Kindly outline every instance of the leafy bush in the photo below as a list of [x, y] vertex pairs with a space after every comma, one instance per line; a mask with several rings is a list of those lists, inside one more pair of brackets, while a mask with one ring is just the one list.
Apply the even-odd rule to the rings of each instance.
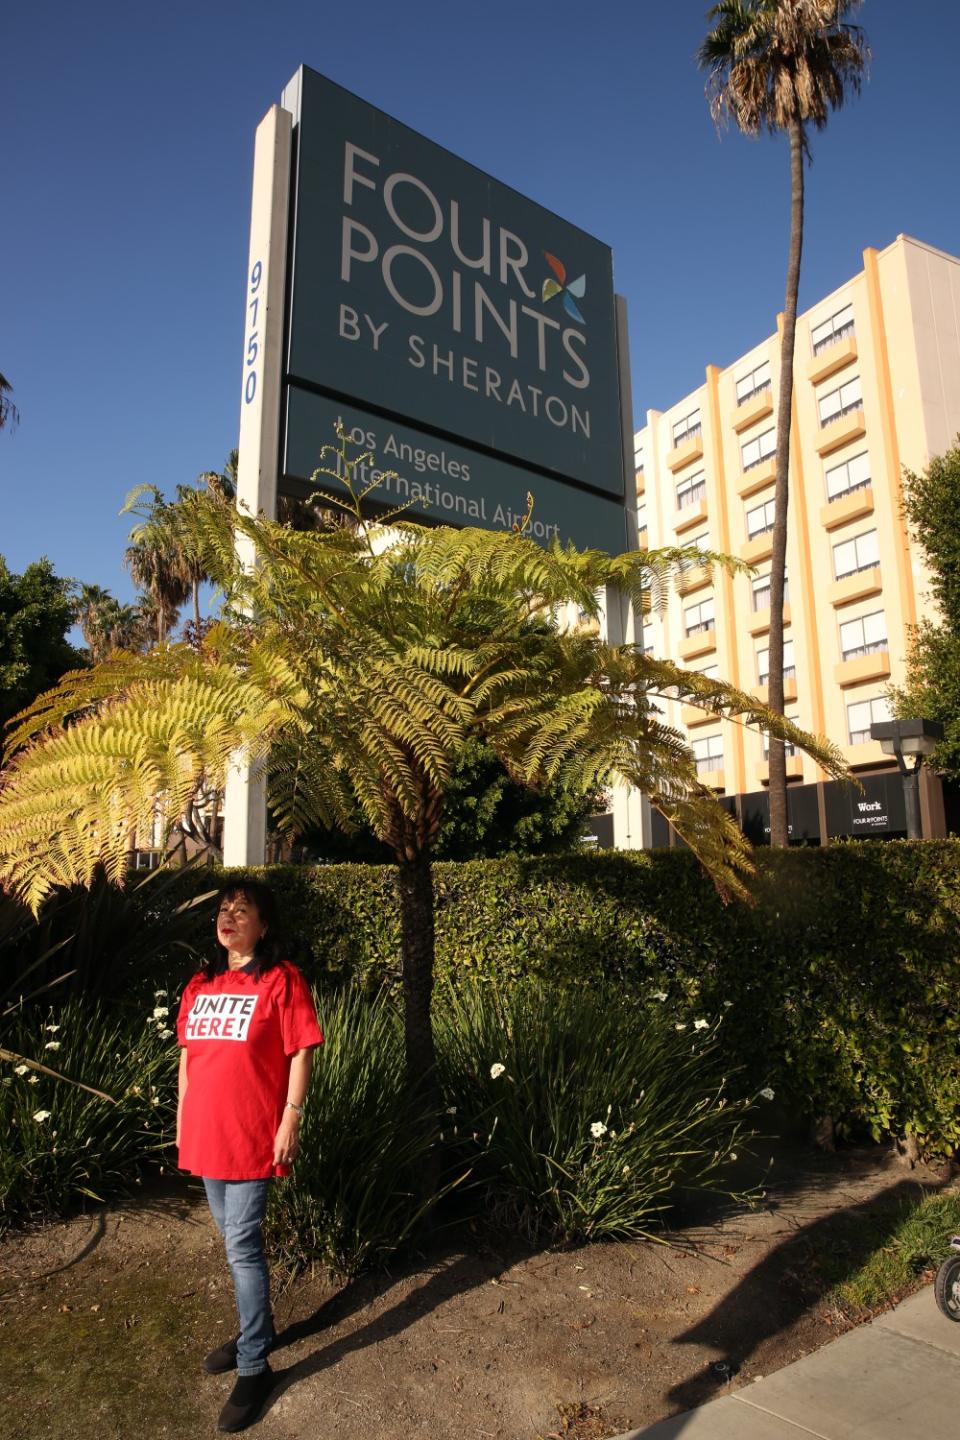
[[[681, 1019], [718, 1013], [731, 1001], [720, 1043], [727, 1065], [741, 1072], [743, 1094], [769, 1084], [797, 1120], [831, 1115], [842, 1135], [882, 1138], [914, 1134], [927, 1152], [951, 1153], [960, 1143], [960, 1011], [960, 842], [873, 842], [756, 854], [755, 905], [723, 905], [691, 854], [676, 851], [592, 854], [435, 865], [438, 975], [504, 986], [529, 978], [581, 987], [616, 980], [645, 993], [664, 991]], [[387, 866], [278, 867], [269, 870], [295, 943], [294, 954], [316, 980], [342, 982], [356, 978], [372, 992], [399, 977], [399, 922], [394, 870]], [[198, 888], [202, 877], [185, 877], [185, 886]]]
[[[139, 990], [146, 995], [160, 973], [177, 978], [184, 965], [196, 967], [196, 944], [207, 937], [195, 916], [196, 906], [216, 882], [206, 866], [187, 872], [165, 866], [133, 879], [125, 890], [109, 884], [101, 871], [88, 889], [76, 887], [59, 891], [45, 902], [37, 920], [20, 904], [0, 893], [0, 1003], [19, 1003], [39, 995], [61, 999], [80, 993], [91, 999]], [[195, 876], [197, 894], [189, 894], [184, 883]], [[201, 914], [210, 912], [201, 903]]]
[[[913, 1134], [928, 1153], [952, 1153], [960, 1144], [960, 1011], [960, 842], [861, 842], [807, 850], [756, 854], [755, 904], [723, 906], [691, 855], [678, 852], [624, 853], [436, 865], [438, 975], [440, 986], [470, 982], [503, 997], [519, 981], [532, 979], [582, 994], [612, 983], [643, 1002], [662, 992], [675, 1023], [725, 1014], [717, 1044], [735, 1098], [744, 1098], [769, 1084], [789, 1113], [805, 1119], [830, 1114], [843, 1135], [883, 1138]], [[336, 1002], [332, 992], [355, 984], [371, 997], [399, 978], [399, 917], [393, 868], [356, 866], [274, 867], [269, 870], [292, 941], [290, 953]], [[137, 985], [160, 984], [182, 963], [171, 957], [167, 918], [211, 889], [210, 871], [181, 873], [163, 898], [149, 886], [129, 893], [133, 918], [126, 929], [149, 957]], [[382, 1080], [359, 1089], [362, 1116], [375, 1112], [375, 1096], [402, 1093], [399, 1032], [385, 1038]], [[351, 1269], [350, 1217], [363, 1197], [329, 1202], [339, 1240], [310, 1242], [314, 1252]], [[210, 943], [212, 904], [207, 901], [177, 916], [178, 938], [194, 950]], [[2, 1143], [0, 1195], [22, 1195], [15, 1182], [11, 1146]], [[10, 1128], [11, 1086], [0, 1095], [1, 1143]], [[52, 1110], [59, 1083], [54, 1085], [33, 1108]], [[307, 1238], [315, 1208], [296, 1217]], [[348, 1152], [349, 1136], [342, 1136], [343, 1155], [364, 1156], [363, 1144]], [[317, 1069], [318, 1079], [332, 1062], [332, 1046]], [[376, 1024], [396, 1027], [396, 1017], [383, 1013]], [[315, 1103], [305, 1118], [309, 1128], [319, 1120]], [[79, 1056], [71, 1073], [89, 1079]], [[470, 1104], [482, 1115], [480, 1094]]]
[[455, 1109], [460, 1152], [485, 1188], [487, 1204], [498, 1217], [530, 1235], [565, 1241], [649, 1235], [687, 1189], [723, 1190], [722, 1173], [743, 1141], [747, 1102], [731, 1100], [720, 1062], [716, 1024], [675, 1022], [658, 1001], [650, 1008], [619, 989], [583, 991], [522, 985], [506, 995], [491, 987], [449, 989], [438, 1008], [438, 1047], [444, 1091]]
[[649, 1234], [688, 1186], [722, 1191], [722, 1170], [743, 1138], [746, 1104], [727, 1097], [714, 1030], [676, 1029], [659, 1004], [647, 1011], [620, 993], [582, 995], [525, 987], [509, 995], [469, 985], [437, 996], [437, 1044], [447, 1113], [441, 1117], [441, 1179], [424, 1195], [424, 1180], [437, 1130], [435, 1118], [414, 1112], [405, 1098], [402, 1018], [389, 997], [370, 998], [355, 988], [317, 999], [326, 1042], [317, 1059], [303, 1120], [300, 1155], [292, 1178], [273, 1187], [267, 1224], [272, 1251], [292, 1269], [317, 1260], [344, 1275], [385, 1260], [414, 1235], [422, 1218], [464, 1180], [471, 1204], [534, 1235], [565, 1239]]
[[267, 1219], [271, 1250], [291, 1269], [315, 1260], [347, 1276], [386, 1258], [409, 1238], [439, 1195], [422, 1192], [421, 1178], [437, 1133], [429, 1118], [416, 1113], [406, 1096], [402, 1017], [388, 998], [370, 998], [353, 988], [316, 998], [325, 1042], [317, 1057], [301, 1127], [301, 1147], [293, 1178], [273, 1185]]
[[[15, 1061], [3, 1063], [0, 1084], [0, 1226], [12, 1220], [61, 1213], [85, 1198], [102, 1200], [129, 1192], [172, 1139], [171, 1123], [175, 1112], [176, 1063], [175, 1042], [165, 1016], [149, 1014], [119, 1015], [98, 1004], [91, 1006], [73, 999], [54, 1013], [35, 1010], [19, 1018], [4, 1032], [4, 1048], [38, 1061], [111, 1097], [107, 1100]], [[167, 1009], [165, 997], [157, 996], [157, 1009]]]

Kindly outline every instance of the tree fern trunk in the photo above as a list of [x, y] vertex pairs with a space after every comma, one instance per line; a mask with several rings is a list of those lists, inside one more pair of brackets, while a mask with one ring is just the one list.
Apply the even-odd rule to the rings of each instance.
[[[789, 489], [789, 463], [795, 334], [803, 228], [804, 188], [803, 165], [803, 132], [801, 122], [795, 118], [788, 127], [791, 177], [791, 228], [782, 338], [777, 427], [775, 506], [771, 562], [768, 696], [770, 708], [782, 715], [784, 711], [783, 652], [784, 645], [783, 612]], [[772, 846], [786, 846], [788, 842], [786, 787], [786, 762], [783, 742], [771, 736], [769, 743], [769, 790], [770, 840]]]
[[413, 858], [399, 860], [399, 877], [406, 1058], [408, 1082], [411, 1094], [419, 1093], [430, 1099], [436, 1095], [435, 1052], [431, 1018], [434, 964], [434, 893], [430, 849], [416, 851]]

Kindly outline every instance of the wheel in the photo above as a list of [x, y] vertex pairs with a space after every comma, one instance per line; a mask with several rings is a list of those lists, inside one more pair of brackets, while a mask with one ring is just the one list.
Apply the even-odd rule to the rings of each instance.
[[935, 1278], [934, 1291], [937, 1304], [943, 1314], [952, 1320], [960, 1322], [960, 1254], [954, 1254], [947, 1258], [941, 1265]]

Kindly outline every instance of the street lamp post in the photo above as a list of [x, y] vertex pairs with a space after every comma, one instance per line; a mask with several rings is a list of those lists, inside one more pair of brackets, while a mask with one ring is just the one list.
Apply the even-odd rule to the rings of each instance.
[[[903, 784], [908, 839], [922, 839], [919, 790], [919, 773], [925, 756], [931, 754], [939, 740], [943, 738], [943, 727], [940, 723], [924, 719], [903, 719], [872, 723], [871, 738], [880, 741], [883, 752], [896, 757]], [[907, 765], [908, 758], [913, 759], [913, 765]]]

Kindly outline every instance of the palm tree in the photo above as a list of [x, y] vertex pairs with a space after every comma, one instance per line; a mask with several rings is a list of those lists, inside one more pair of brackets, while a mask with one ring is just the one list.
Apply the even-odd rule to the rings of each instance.
[[237, 492], [237, 476], [239, 456], [238, 448], [233, 448], [228, 455], [223, 471], [219, 472], [213, 471], [202, 472], [198, 479], [198, 483], [203, 485], [213, 493], [228, 501], [235, 501]]
[[144, 616], [139, 604], [122, 604], [111, 597], [110, 602], [104, 608], [101, 623], [106, 655], [112, 655], [117, 649], [142, 649], [144, 638]]
[[[786, 558], [789, 450], [792, 413], [794, 346], [804, 215], [804, 158], [810, 159], [809, 128], [824, 129], [830, 110], [840, 108], [848, 91], [859, 93], [870, 53], [862, 30], [847, 19], [860, 7], [861, 0], [722, 0], [708, 11], [708, 20], [716, 22], [699, 49], [699, 65], [708, 72], [707, 94], [716, 123], [731, 119], [746, 135], [786, 132], [789, 142], [791, 186], [791, 216], [777, 417], [775, 516], [772, 540], [769, 649], [769, 707], [783, 714], [783, 594]], [[770, 844], [787, 845], [785, 750], [781, 740], [771, 735], [769, 753]]]
[[139, 606], [119, 603], [108, 589], [92, 584], [81, 584], [74, 602], [73, 615], [94, 663], [101, 661], [120, 649], [142, 648], [144, 639], [144, 616]]
[[179, 607], [191, 592], [190, 556], [185, 551], [174, 507], [165, 501], [159, 489], [152, 485], [140, 485], [130, 492], [121, 511], [138, 513], [144, 518], [130, 532], [130, 544], [125, 552], [124, 563], [134, 581], [150, 598], [158, 643], [162, 644], [175, 621]]
[[[209, 570], [225, 594], [224, 617], [198, 645], [163, 646], [147, 656], [119, 655], [81, 676], [68, 676], [22, 717], [9, 742], [12, 757], [0, 795], [0, 882], [34, 908], [56, 884], [89, 883], [99, 862], [113, 879], [122, 879], [128, 832], [150, 820], [159, 794], [169, 816], [183, 815], [199, 793], [221, 788], [230, 758], [245, 749], [252, 766], [267, 766], [272, 811], [281, 830], [292, 834], [317, 824], [352, 830], [358, 810], [398, 863], [407, 1059], [411, 1087], [431, 1082], [434, 1051], [430, 1017], [434, 946], [433, 851], [453, 770], [468, 740], [482, 738], [520, 784], [560, 783], [577, 792], [623, 781], [641, 788], [677, 829], [727, 893], [742, 893], [749, 849], [737, 826], [698, 778], [695, 761], [682, 735], [662, 723], [660, 703], [668, 694], [794, 740], [833, 773], [845, 773], [836, 748], [814, 740], [746, 694], [629, 646], [610, 646], [586, 628], [564, 629], [554, 618], [570, 605], [595, 617], [598, 595], [610, 586], [636, 605], [695, 555], [689, 548], [610, 555], [553, 544], [545, 551], [524, 534], [369, 523], [362, 519], [359, 496], [346, 504], [354, 523], [311, 533], [239, 513], [197, 490], [185, 508]], [[258, 564], [245, 569], [235, 554], [236, 529], [254, 546]], [[344, 440], [341, 473], [353, 475]]]
[[13, 387], [4, 375], [0, 372], [0, 429], [7, 427], [12, 430], [19, 421], [19, 410], [10, 397]]
[[103, 615], [108, 606], [117, 603], [108, 590], [98, 585], [82, 583], [74, 600], [73, 617], [80, 630], [83, 640], [95, 662], [102, 658]]

